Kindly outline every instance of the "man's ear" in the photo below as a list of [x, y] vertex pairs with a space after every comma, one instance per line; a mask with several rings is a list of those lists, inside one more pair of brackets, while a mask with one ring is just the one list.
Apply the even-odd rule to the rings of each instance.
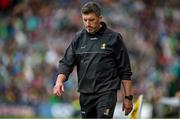
[[99, 21], [102, 22], [103, 17], [101, 16], [99, 16]]
[[102, 16], [100, 15], [99, 17], [102, 22]]

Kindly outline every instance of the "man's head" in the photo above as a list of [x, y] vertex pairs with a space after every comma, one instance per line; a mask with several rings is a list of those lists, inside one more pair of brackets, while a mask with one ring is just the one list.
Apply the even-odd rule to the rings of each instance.
[[89, 2], [84, 5], [83, 6], [81, 10], [82, 17], [84, 25], [87, 31], [88, 32], [92, 34], [96, 33], [100, 28], [100, 22], [102, 21], [101, 10], [100, 6], [95, 2]]

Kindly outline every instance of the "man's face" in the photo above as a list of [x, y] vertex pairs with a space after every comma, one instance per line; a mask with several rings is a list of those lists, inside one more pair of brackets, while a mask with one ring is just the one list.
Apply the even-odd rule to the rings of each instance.
[[82, 17], [84, 25], [87, 31], [88, 32], [92, 34], [96, 33], [99, 29], [100, 27], [100, 23], [102, 19], [102, 17], [100, 16], [98, 16], [94, 13], [91, 13], [87, 14], [82, 14]]

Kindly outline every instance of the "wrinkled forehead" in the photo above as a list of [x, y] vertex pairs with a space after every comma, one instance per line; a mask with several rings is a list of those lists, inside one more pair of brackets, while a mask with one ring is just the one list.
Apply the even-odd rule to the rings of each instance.
[[82, 17], [85, 18], [97, 18], [100, 17], [95, 14], [96, 13], [91, 12], [93, 13], [83, 14], [82, 13]]

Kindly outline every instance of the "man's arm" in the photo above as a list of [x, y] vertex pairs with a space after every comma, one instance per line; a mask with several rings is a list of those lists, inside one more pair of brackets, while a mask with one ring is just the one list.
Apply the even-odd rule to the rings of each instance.
[[57, 78], [56, 83], [53, 89], [53, 94], [59, 96], [61, 96], [64, 91], [64, 86], [63, 82], [66, 80], [66, 76], [63, 74], [59, 74]]
[[125, 96], [133, 95], [131, 93], [132, 86], [132, 83], [131, 82], [133, 81], [129, 80], [122, 80], [122, 84], [124, 89]]
[[75, 62], [76, 58], [75, 53], [75, 48], [74, 50], [75, 45], [75, 42], [77, 38], [76, 34], [73, 40], [66, 50], [66, 51], [63, 58], [59, 61], [58, 74], [59, 74], [56, 81], [55, 85], [53, 89], [53, 93], [54, 95], [61, 96], [64, 91], [64, 85], [63, 83], [68, 80], [68, 77], [73, 70], [74, 67], [76, 63]]
[[[133, 107], [132, 99], [124, 98], [123, 103], [123, 105], [122, 110], [125, 111], [125, 115], [127, 115], [132, 111]], [[124, 89], [125, 96], [132, 96], [131, 91], [132, 85], [132, 81], [130, 80], [122, 80], [123, 89]]]
[[124, 91], [126, 98], [124, 98], [123, 105], [123, 112], [125, 109], [125, 115], [128, 115], [131, 111], [133, 107], [132, 103], [132, 99], [126, 97], [131, 95], [131, 77], [132, 73], [131, 70], [130, 61], [127, 48], [126, 47], [124, 43], [123, 44], [123, 39], [121, 35], [119, 34], [118, 33], [116, 41], [113, 46], [114, 50], [115, 60], [116, 58], [117, 69], [119, 77], [122, 82], [122, 83], [124, 90]]

